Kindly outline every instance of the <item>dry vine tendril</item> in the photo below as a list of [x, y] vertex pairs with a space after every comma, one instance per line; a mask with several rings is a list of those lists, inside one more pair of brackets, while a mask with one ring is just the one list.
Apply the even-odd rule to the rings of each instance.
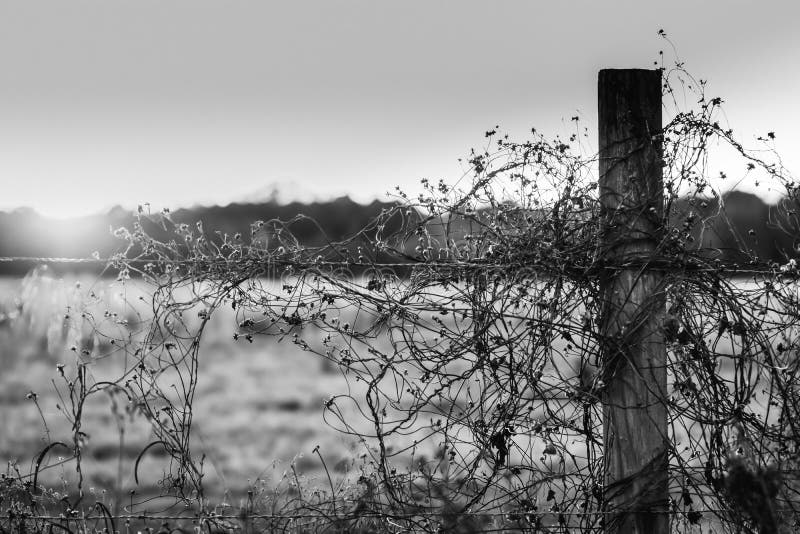
[[[600, 217], [594, 156], [583, 156], [584, 132], [577, 130], [569, 139], [548, 140], [533, 130], [531, 141], [515, 142], [493, 130], [486, 133], [487, 148], [471, 152], [462, 185], [423, 182], [426, 192], [413, 199], [398, 190], [399, 203], [350, 240], [306, 247], [292, 235], [292, 225], [309, 223], [304, 217], [253, 223], [249, 236], [208, 235], [202, 227], [158, 220], [171, 239], [155, 239], [145, 219], [122, 234], [129, 246], [115, 264], [126, 275], [138, 274], [154, 284], [152, 326], [135, 353], [136, 361], [112, 387], [122, 389], [149, 419], [158, 440], [173, 460], [166, 487], [182, 496], [203, 499], [202, 466], [193, 456], [189, 437], [203, 331], [216, 309], [232, 305], [239, 321], [233, 337], [243, 343], [259, 335], [275, 336], [333, 362], [353, 386], [350, 394], [331, 397], [325, 404], [325, 419], [342, 431], [363, 438], [376, 470], [363, 478], [360, 514], [376, 514], [432, 531], [453, 520], [452, 512], [469, 511], [463, 518], [499, 528], [596, 527], [602, 523], [602, 393], [613, 372], [598, 355], [603, 338], [596, 319], [602, 302], [597, 277], [607, 266], [598, 252]], [[695, 95], [699, 103], [691, 109], [673, 113], [663, 132], [666, 204], [661, 225], [664, 237], [646, 267], [664, 271], [668, 313], [664, 328], [669, 357], [670, 487], [674, 516], [691, 524], [713, 515], [721, 526], [742, 523], [758, 528], [795, 519], [800, 410], [797, 268], [790, 250], [780, 265], [755, 255], [748, 235], [736, 236], [741, 245], [737, 261], [720, 261], [720, 250], [708, 246], [707, 231], [725, 216], [725, 208], [711, 184], [706, 159], [709, 145], [720, 141], [735, 151], [746, 173], [759, 173], [785, 191], [772, 221], [790, 232], [797, 229], [797, 184], [782, 167], [745, 148], [717, 121], [722, 100], [703, 96], [703, 86], [679, 68], [664, 72], [664, 98], [668, 106]]]

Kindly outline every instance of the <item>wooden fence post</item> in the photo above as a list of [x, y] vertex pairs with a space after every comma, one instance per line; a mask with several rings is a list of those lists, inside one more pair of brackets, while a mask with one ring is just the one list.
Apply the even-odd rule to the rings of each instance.
[[[668, 498], [668, 443], [666, 353], [662, 326], [665, 310], [663, 276], [659, 271], [647, 269], [648, 260], [653, 258], [662, 239], [663, 194], [662, 157], [661, 71], [636, 69], [614, 70], [600, 70], [598, 84], [599, 133], [599, 185], [602, 221], [600, 247], [601, 258], [608, 266], [601, 277], [600, 287], [603, 300], [600, 321], [605, 389], [603, 395], [604, 463], [605, 467], [604, 518], [607, 532], [662, 534], [669, 532]], [[628, 263], [623, 269], [613, 267]]]

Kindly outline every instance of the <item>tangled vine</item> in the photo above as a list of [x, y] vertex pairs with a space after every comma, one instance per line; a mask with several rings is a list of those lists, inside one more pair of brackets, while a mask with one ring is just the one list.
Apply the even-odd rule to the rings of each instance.
[[[220, 307], [233, 307], [237, 318], [233, 339], [243, 344], [258, 336], [272, 336], [331, 361], [351, 385], [347, 393], [334, 394], [325, 403], [325, 419], [333, 426], [362, 440], [374, 470], [362, 474], [357, 508], [333, 510], [334, 518], [381, 517], [420, 529], [592, 530], [603, 528], [603, 394], [614, 372], [601, 355], [605, 338], [598, 319], [604, 301], [598, 279], [610, 266], [598, 249], [602, 225], [597, 186], [597, 155], [586, 155], [588, 135], [576, 118], [574, 135], [550, 140], [533, 130], [529, 141], [517, 142], [495, 130], [486, 132], [486, 148], [469, 153], [464, 177], [455, 184], [423, 182], [425, 192], [414, 198], [398, 190], [398, 203], [350, 239], [307, 247], [292, 234], [294, 225], [310, 223], [305, 217], [253, 222], [250, 235], [213, 234], [196, 225], [142, 216], [134, 228], [120, 232], [129, 245], [114, 261], [124, 277], [139, 275], [154, 285], [152, 322], [124, 376], [103, 386], [119, 389], [144, 413], [172, 461], [165, 487], [186, 498], [204, 496], [202, 462], [193, 456], [190, 434], [204, 328]], [[736, 167], [784, 192], [769, 221], [791, 235], [798, 230], [798, 186], [771, 149], [771, 132], [762, 150], [747, 150], [719, 120], [722, 99], [705, 97], [704, 85], [679, 68], [663, 71], [665, 105], [671, 116], [663, 131], [664, 206], [656, 255], [646, 265], [662, 273], [666, 313], [662, 330], [668, 355], [669, 487], [673, 525], [709, 524], [723, 530], [740, 526], [769, 533], [798, 524], [797, 466], [800, 443], [800, 311], [795, 250], [787, 249], [781, 262], [758, 257], [752, 233], [734, 236], [740, 245], [734, 256], [714, 245], [713, 234], [728, 214], [710, 171], [709, 147], [719, 144], [737, 155]], [[154, 238], [153, 222], [172, 238]]]

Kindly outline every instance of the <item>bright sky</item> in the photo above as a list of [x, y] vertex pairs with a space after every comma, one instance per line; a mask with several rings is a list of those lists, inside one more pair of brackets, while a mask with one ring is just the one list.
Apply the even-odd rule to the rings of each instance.
[[746, 141], [774, 130], [786, 167], [800, 175], [800, 43], [796, 29], [800, 9], [795, 2], [679, 1], [664, 3], [633, 1], [411, 1], [118, 0], [3, 0], [0, 13], [0, 210], [27, 205], [53, 217], [86, 214], [120, 204], [130, 208], [147, 201], [157, 208], [256, 199], [277, 182], [290, 196], [323, 198], [344, 193], [366, 202], [400, 185], [412, 188], [420, 178], [455, 180], [463, 173], [457, 159], [483, 142], [483, 132], [497, 124], [520, 137], [533, 126], [549, 135], [570, 132], [569, 118], [579, 112], [591, 128], [596, 120], [596, 75], [605, 67], [652, 67], [660, 49], [675, 57], [656, 31], [664, 27], [692, 74], [709, 80], [709, 93], [725, 98], [728, 121]]

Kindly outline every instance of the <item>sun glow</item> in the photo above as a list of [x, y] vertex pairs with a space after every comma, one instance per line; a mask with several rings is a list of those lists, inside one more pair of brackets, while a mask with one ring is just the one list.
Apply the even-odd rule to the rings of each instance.
[[50, 219], [65, 220], [83, 217], [106, 212], [110, 208], [102, 203], [91, 202], [87, 202], [85, 198], [74, 198], [70, 199], [58, 198], [44, 198], [36, 202], [32, 203], [28, 206], [41, 215]]

